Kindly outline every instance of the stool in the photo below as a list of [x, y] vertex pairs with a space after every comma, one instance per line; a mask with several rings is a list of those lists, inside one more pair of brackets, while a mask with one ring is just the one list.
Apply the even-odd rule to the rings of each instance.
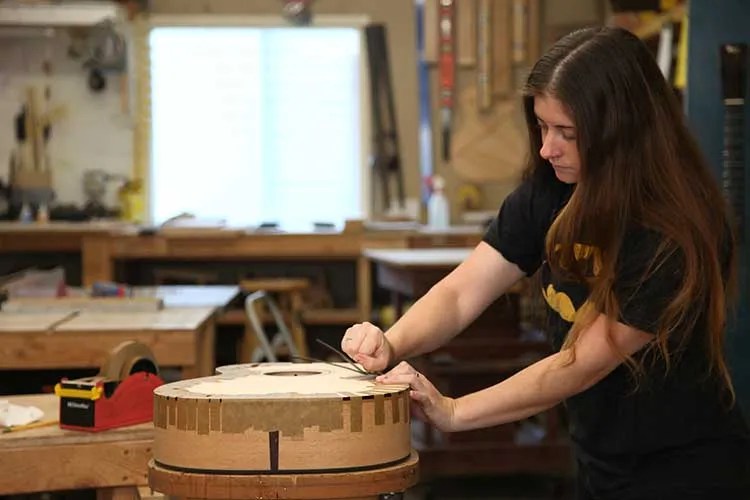
[[[262, 289], [247, 296], [245, 300], [245, 308], [249, 326], [255, 334], [259, 345], [255, 346], [250, 356], [250, 362], [255, 363], [263, 361], [272, 362], [278, 361], [277, 354], [282, 346], [285, 346], [289, 356], [299, 356], [299, 351], [287, 327], [283, 316], [272, 297]], [[269, 339], [265, 331], [261, 317], [261, 307], [263, 303], [268, 309], [278, 331]]]
[[[305, 331], [301, 319], [302, 311], [304, 307], [303, 294], [310, 286], [309, 280], [302, 278], [263, 278], [259, 279], [242, 279], [239, 285], [242, 291], [250, 294], [261, 291], [269, 295], [264, 301], [261, 296], [256, 296], [255, 300], [251, 301], [250, 306], [259, 305], [263, 302], [277, 304], [283, 323], [287, 327], [299, 355], [308, 356], [307, 344]], [[256, 340], [264, 332], [256, 332], [250, 320], [250, 313], [246, 299], [246, 311], [249, 315], [242, 341], [239, 358], [240, 362], [250, 362], [258, 347]], [[264, 318], [256, 308], [255, 312], [260, 323]], [[271, 310], [273, 322], [280, 323], [277, 319], [273, 317], [273, 310]], [[276, 302], [266, 300], [271, 297], [275, 297]]]

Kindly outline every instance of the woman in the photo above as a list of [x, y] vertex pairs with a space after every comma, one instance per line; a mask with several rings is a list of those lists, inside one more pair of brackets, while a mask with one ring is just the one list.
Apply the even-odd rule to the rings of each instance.
[[494, 386], [456, 399], [442, 396], [429, 381], [404, 362], [377, 379], [383, 383], [409, 383], [415, 408], [442, 431], [462, 431], [520, 420], [564, 402], [568, 410], [571, 436], [578, 465], [579, 499], [661, 498], [750, 499], [750, 443], [746, 426], [734, 400], [734, 392], [723, 354], [723, 337], [734, 258], [733, 242], [724, 199], [684, 122], [682, 110], [642, 41], [623, 29], [605, 28], [577, 31], [560, 40], [533, 67], [524, 90], [523, 102], [529, 131], [530, 161], [524, 181], [504, 202], [494, 222], [469, 258], [419, 300], [386, 334], [369, 323], [352, 326], [342, 340], [342, 348], [369, 370], [382, 370], [400, 359], [431, 351], [457, 335], [517, 280], [540, 269], [543, 293], [551, 311], [548, 329], [557, 352]]

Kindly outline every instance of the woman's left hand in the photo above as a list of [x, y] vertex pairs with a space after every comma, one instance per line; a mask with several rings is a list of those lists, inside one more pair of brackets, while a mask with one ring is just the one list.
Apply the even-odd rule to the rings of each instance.
[[430, 422], [438, 429], [444, 432], [451, 432], [455, 430], [455, 399], [443, 396], [427, 378], [406, 362], [402, 362], [387, 373], [376, 378], [376, 382], [386, 384], [408, 384], [410, 388], [410, 397], [417, 404], [411, 406], [417, 417]]

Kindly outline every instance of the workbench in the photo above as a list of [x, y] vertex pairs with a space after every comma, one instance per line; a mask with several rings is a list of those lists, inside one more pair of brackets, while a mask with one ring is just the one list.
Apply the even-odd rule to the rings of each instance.
[[135, 340], [144, 344], [152, 351], [159, 367], [180, 367], [184, 378], [212, 375], [214, 370], [215, 307], [191, 307], [187, 308], [168, 308], [157, 311], [124, 313], [91, 311], [47, 313], [10, 313], [0, 312], [0, 370], [66, 369], [99, 367], [114, 347], [127, 340]]
[[[0, 434], [0, 495], [23, 494], [50, 491], [81, 489], [97, 489], [97, 500], [117, 499], [128, 500], [141, 498], [137, 490], [147, 484], [147, 465], [150, 458], [154, 432], [152, 422], [95, 433], [63, 430], [57, 424]], [[43, 423], [58, 420], [59, 399], [53, 394], [2, 397], [16, 404], [36, 406], [44, 412]]]
[[377, 285], [391, 293], [392, 303], [398, 318], [403, 313], [403, 298], [416, 298], [422, 296], [436, 283], [451, 270], [456, 267], [468, 257], [473, 248], [421, 248], [399, 249], [363, 249], [363, 256], [375, 263], [376, 281]]
[[[456, 397], [493, 385], [547, 354], [550, 348], [546, 341], [524, 339], [520, 327], [519, 296], [528, 284], [521, 282], [513, 287], [455, 339], [431, 353], [411, 361], [446, 395]], [[557, 414], [558, 408], [544, 412], [545, 437], [534, 444], [519, 444], [515, 441], [517, 429], [511, 424], [461, 433], [443, 434], [415, 418], [412, 437], [414, 446], [420, 453], [420, 466], [424, 477], [537, 473], [565, 476], [573, 468], [568, 439], [559, 429]], [[404, 300], [419, 298], [469, 256], [473, 248], [365, 249], [362, 254], [374, 264], [377, 286], [390, 291], [397, 318], [401, 315]]]
[[348, 326], [353, 323], [371, 319], [372, 287], [371, 263], [362, 253], [362, 248], [394, 248], [475, 246], [481, 239], [483, 231], [479, 228], [457, 227], [439, 231], [420, 229], [396, 230], [355, 230], [339, 232], [299, 233], [278, 233], [250, 232], [233, 229], [200, 230], [194, 232], [179, 230], [167, 230], [144, 235], [137, 227], [121, 223], [74, 223], [54, 222], [46, 224], [24, 224], [9, 222], [0, 224], [0, 253], [76, 253], [80, 254], [81, 283], [88, 287], [98, 281], [117, 281], [116, 268], [119, 264], [131, 263], [136, 266], [141, 261], [183, 262], [191, 266], [199, 263], [256, 261], [261, 262], [304, 262], [309, 263], [348, 262], [355, 266], [354, 294], [357, 302], [353, 308], [305, 311], [305, 323]]
[[240, 287], [231, 285], [162, 285], [160, 286], [131, 286], [132, 297], [141, 298], [153, 298], [162, 300], [165, 308], [176, 308], [209, 307], [221, 312], [240, 295]]

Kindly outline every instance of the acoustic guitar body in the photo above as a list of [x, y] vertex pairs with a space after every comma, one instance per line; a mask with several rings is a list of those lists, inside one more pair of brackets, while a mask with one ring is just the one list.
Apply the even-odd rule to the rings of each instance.
[[258, 363], [219, 367], [215, 376], [180, 381], [164, 385], [155, 390], [154, 409], [155, 440], [153, 454], [155, 465], [172, 470], [229, 474], [284, 474], [314, 472], [341, 472], [383, 468], [408, 459], [411, 452], [408, 386], [376, 384], [372, 376], [364, 376], [338, 365], [323, 363]]

